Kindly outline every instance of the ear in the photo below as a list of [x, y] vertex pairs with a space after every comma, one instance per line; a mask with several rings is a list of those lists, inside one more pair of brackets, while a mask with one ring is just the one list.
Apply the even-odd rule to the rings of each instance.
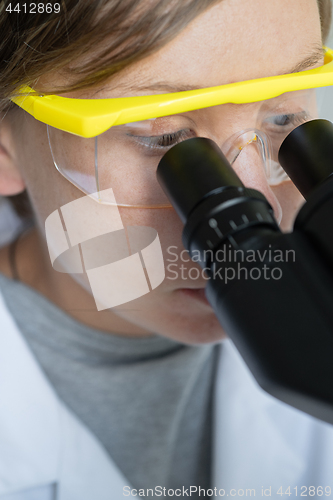
[[18, 168], [17, 159], [16, 160], [15, 142], [12, 135], [13, 129], [11, 122], [8, 118], [0, 115], [0, 195], [8, 196], [18, 194], [25, 190], [25, 184], [21, 174]]

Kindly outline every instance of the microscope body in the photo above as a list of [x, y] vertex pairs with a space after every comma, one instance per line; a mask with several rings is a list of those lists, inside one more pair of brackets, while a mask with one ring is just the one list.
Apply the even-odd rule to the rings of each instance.
[[[206, 295], [223, 327], [233, 341], [260, 386], [270, 394], [291, 405], [314, 416], [333, 424], [333, 264], [322, 255], [333, 256], [333, 178], [306, 202], [296, 219], [293, 232], [285, 234], [277, 231], [272, 234], [263, 225], [256, 228], [257, 232], [261, 230], [260, 243], [252, 244], [247, 239], [245, 246], [243, 232], [226, 239], [220, 248], [228, 249], [223, 254], [232, 258], [226, 261], [213, 263], [206, 291]], [[316, 201], [317, 194], [320, 199], [322, 189], [331, 195], [318, 207]], [[259, 257], [254, 260], [244, 259], [250, 246]], [[237, 277], [226, 282], [226, 276], [232, 277], [231, 268]], [[243, 249], [244, 254], [235, 250]], [[318, 224], [318, 216], [322, 225]]]

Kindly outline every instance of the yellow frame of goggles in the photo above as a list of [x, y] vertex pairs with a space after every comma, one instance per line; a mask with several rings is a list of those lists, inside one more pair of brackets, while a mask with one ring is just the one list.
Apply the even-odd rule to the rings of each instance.
[[239, 104], [257, 102], [273, 98], [287, 92], [333, 85], [333, 50], [324, 46], [324, 65], [315, 69], [289, 74], [250, 80], [229, 84], [195, 90], [164, 94], [119, 98], [97, 99], [80, 99], [63, 97], [55, 95], [39, 95], [31, 88], [26, 86], [19, 89], [19, 94], [11, 100], [39, 121], [62, 130], [86, 138], [95, 137], [113, 126], [176, 114], [228, 103]]

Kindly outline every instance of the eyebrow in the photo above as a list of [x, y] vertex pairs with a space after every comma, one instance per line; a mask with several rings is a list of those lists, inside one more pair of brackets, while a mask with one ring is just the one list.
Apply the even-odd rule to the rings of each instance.
[[[201, 88], [207, 88], [196, 85], [191, 85], [179, 83], [174, 84], [166, 81], [162, 81], [151, 84], [141, 84], [131, 85], [121, 84], [116, 88], [126, 91], [148, 91], [155, 92], [164, 91], [172, 93], [173, 92], [180, 92], [193, 90], [197, 90]], [[288, 71], [281, 73], [281, 75], [286, 74], [290, 74], [304, 71], [314, 66], [323, 61], [324, 55], [324, 51], [322, 45], [315, 45], [313, 51], [310, 53], [301, 61], [294, 66]], [[106, 89], [97, 90], [96, 94]]]
[[309, 68], [318, 64], [318, 63], [323, 61], [324, 57], [324, 50], [322, 46], [318, 45], [317, 44], [314, 48], [313, 52], [312, 52], [303, 60], [295, 66], [288, 72], [291, 73], [295, 73], [307, 70]]

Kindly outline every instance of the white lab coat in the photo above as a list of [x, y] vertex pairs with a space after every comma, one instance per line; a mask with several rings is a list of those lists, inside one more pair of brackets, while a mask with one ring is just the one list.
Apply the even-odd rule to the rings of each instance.
[[[99, 442], [78, 418], [63, 404], [46, 378], [17, 328], [0, 295], [0, 500], [118, 500], [126, 498], [123, 494], [123, 486], [132, 486], [108, 456]], [[262, 497], [262, 487], [271, 489], [271, 498], [290, 498], [276, 494], [279, 488], [299, 488], [298, 497], [302, 486], [331, 486], [333, 492], [333, 427], [310, 417], [279, 402], [259, 389], [230, 340], [223, 342], [218, 371], [214, 402], [213, 443], [213, 486], [230, 497], [241, 498], [242, 492], [237, 490], [255, 488], [257, 497]]]

